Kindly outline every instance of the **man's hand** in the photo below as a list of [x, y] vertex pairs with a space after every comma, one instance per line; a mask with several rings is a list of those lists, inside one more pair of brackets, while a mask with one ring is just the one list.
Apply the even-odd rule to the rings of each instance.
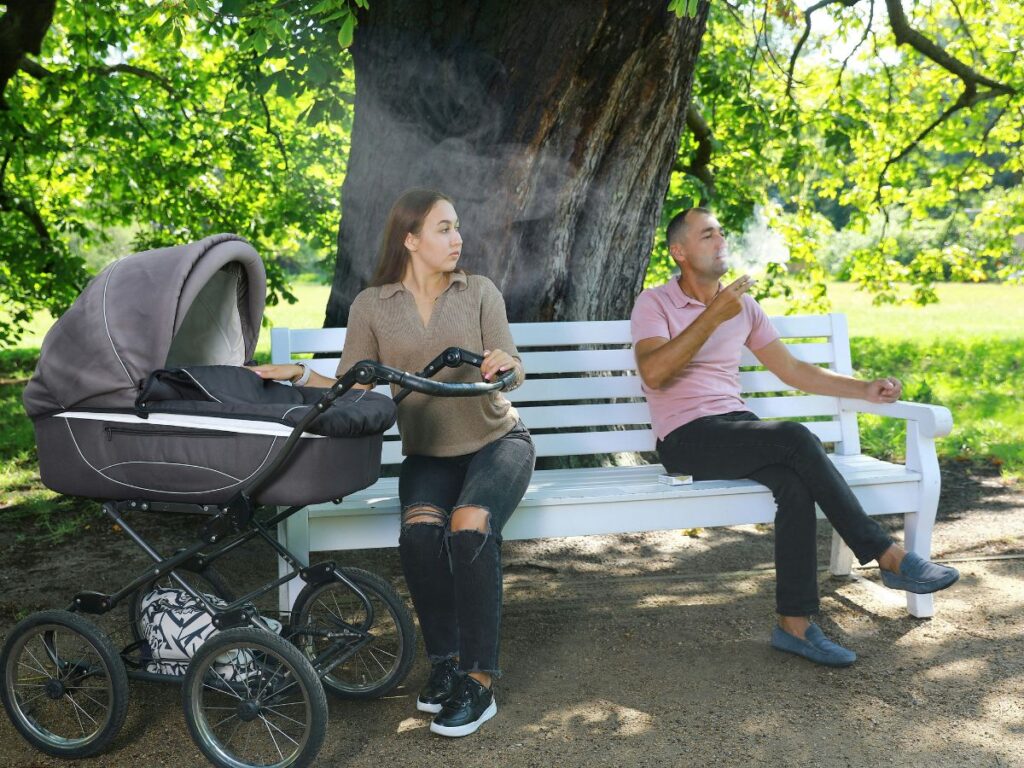
[[708, 306], [708, 310], [721, 322], [732, 318], [740, 313], [742, 309], [742, 296], [747, 293], [753, 288], [755, 281], [748, 275], [743, 275], [719, 291]]
[[891, 403], [898, 400], [902, 391], [902, 385], [899, 380], [891, 377], [887, 377], [867, 382], [864, 382], [866, 390], [863, 399], [876, 403]]

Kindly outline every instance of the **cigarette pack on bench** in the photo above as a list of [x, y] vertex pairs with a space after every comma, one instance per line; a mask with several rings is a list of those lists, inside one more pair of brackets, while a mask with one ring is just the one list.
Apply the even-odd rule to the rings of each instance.
[[676, 474], [663, 474], [659, 475], [658, 479], [661, 483], [674, 486], [679, 485], [692, 484], [693, 480], [692, 475], [674, 473]]

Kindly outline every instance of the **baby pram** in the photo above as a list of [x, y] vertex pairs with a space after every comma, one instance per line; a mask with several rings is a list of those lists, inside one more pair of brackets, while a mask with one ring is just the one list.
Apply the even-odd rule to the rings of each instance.
[[[189, 245], [140, 253], [117, 261], [98, 275], [46, 336], [35, 374], [23, 394], [26, 410], [35, 424], [41, 479], [56, 492], [104, 500], [103, 509], [155, 562], [116, 591], [76, 593], [67, 610], [36, 612], [14, 626], [0, 653], [1, 698], [14, 725], [31, 744], [52, 755], [81, 758], [102, 751], [116, 735], [126, 716], [128, 677], [183, 683], [185, 719], [194, 741], [213, 764], [224, 766], [300, 766], [314, 760], [324, 737], [328, 712], [324, 690], [353, 699], [384, 695], [405, 679], [415, 649], [414, 626], [402, 600], [387, 582], [368, 572], [324, 562], [309, 568], [274, 539], [275, 526], [307, 504], [337, 499], [372, 484], [378, 476], [383, 433], [395, 422], [396, 402], [410, 391], [445, 396], [473, 396], [505, 387], [511, 376], [492, 383], [443, 383], [429, 380], [442, 367], [482, 363], [480, 356], [457, 349], [446, 350], [416, 376], [369, 360], [358, 363], [325, 391], [266, 382], [241, 366], [254, 352], [264, 308], [265, 272], [256, 250], [235, 235], [217, 235]], [[174, 640], [191, 648], [182, 673], [153, 661], [158, 654], [143, 629], [169, 584], [192, 608], [172, 616], [188, 623], [201, 614], [202, 633]], [[210, 563], [256, 537], [265, 541], [289, 567], [279, 578], [237, 597]], [[130, 512], [197, 514], [198, 539], [165, 558], [124, 519]], [[283, 626], [258, 614], [254, 601], [297, 577], [306, 582]], [[129, 606], [129, 626], [137, 640], [121, 650], [83, 614], [105, 614], [125, 601]], [[352, 385], [390, 383], [400, 390], [394, 399]]]

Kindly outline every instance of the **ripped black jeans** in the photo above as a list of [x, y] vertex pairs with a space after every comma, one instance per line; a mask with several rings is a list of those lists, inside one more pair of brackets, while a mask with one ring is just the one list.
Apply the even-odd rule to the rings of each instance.
[[[520, 502], [531, 479], [535, 457], [534, 444], [521, 421], [510, 432], [471, 454], [453, 457], [407, 456], [401, 467], [399, 493], [404, 516], [398, 547], [404, 574], [418, 616], [428, 656], [432, 662], [458, 657], [460, 670], [500, 674], [498, 659], [502, 598], [501, 531]], [[465, 506], [480, 507], [488, 514], [488, 531], [449, 529], [453, 512]], [[409, 517], [420, 518], [420, 522], [406, 523]]]

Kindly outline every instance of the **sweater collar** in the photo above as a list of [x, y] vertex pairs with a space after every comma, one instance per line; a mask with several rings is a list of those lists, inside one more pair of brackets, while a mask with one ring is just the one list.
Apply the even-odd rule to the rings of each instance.
[[[451, 273], [451, 278], [449, 284], [442, 294], [454, 289], [460, 291], [465, 289], [468, 285], [468, 276], [464, 271], [456, 270]], [[393, 283], [382, 285], [380, 291], [380, 298], [384, 300], [388, 299], [400, 292], [408, 292], [402, 282], [398, 281]]]

